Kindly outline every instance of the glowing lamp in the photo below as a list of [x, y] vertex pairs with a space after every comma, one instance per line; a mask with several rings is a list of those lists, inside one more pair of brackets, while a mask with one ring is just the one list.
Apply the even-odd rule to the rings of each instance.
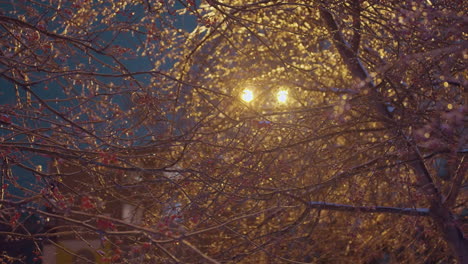
[[284, 90], [282, 90], [277, 93], [277, 98], [278, 102], [283, 103], [285, 103], [287, 100], [288, 95], [288, 91]]
[[253, 92], [251, 90], [247, 89], [243, 90], [241, 97], [243, 101], [248, 102], [252, 101], [254, 98]]

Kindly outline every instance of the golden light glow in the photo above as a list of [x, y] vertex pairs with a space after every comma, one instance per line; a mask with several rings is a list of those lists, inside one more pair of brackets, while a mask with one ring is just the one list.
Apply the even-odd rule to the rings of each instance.
[[288, 91], [284, 90], [282, 90], [277, 93], [277, 98], [278, 102], [283, 103], [285, 103], [287, 101], [288, 95]]
[[243, 90], [241, 97], [243, 101], [248, 102], [252, 101], [254, 98], [253, 91], [249, 90], [250, 89], [247, 89]]

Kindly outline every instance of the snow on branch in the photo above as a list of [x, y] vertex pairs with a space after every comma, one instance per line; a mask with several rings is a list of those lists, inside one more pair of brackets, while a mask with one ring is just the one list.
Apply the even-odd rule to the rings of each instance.
[[353, 212], [378, 213], [388, 213], [404, 215], [423, 216], [429, 216], [429, 208], [400, 208], [396, 207], [376, 206], [356, 206], [340, 204], [333, 203], [319, 202], [308, 202], [307, 204], [310, 208], [330, 210], [339, 211]]

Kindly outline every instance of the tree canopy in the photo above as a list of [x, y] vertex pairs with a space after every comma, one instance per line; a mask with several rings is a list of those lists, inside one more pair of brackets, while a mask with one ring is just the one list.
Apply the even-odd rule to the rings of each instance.
[[[0, 237], [4, 242], [33, 241], [38, 262], [47, 243], [84, 262], [87, 257], [60, 244], [62, 238], [84, 241], [103, 263], [466, 263], [468, 259], [468, 231], [467, 134], [466, 5], [461, 1], [265, 0], [195, 1], [191, 0], [33, 1], [8, 2], [0, 13], [0, 63], [1, 67], [0, 144], [1, 172]], [[27, 261], [20, 255], [7, 252], [2, 258], [5, 263]]]

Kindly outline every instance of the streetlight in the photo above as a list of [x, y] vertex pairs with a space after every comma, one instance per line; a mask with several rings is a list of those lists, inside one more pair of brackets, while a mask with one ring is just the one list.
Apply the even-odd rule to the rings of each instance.
[[286, 103], [288, 95], [288, 91], [284, 90], [279, 90], [277, 94], [277, 98], [278, 102], [282, 103]]
[[252, 101], [254, 98], [253, 91], [248, 89], [244, 89], [242, 93], [241, 97], [243, 101], [248, 102]]

